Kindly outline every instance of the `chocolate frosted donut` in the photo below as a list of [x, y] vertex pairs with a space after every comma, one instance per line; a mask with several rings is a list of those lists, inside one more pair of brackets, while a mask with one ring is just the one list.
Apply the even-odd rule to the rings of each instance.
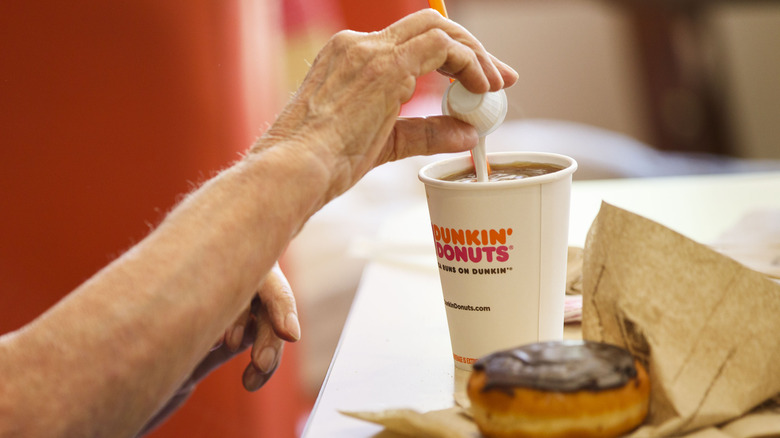
[[487, 378], [484, 390], [498, 389], [509, 391], [518, 386], [550, 391], [571, 392], [588, 389], [596, 391], [623, 386], [637, 375], [633, 357], [624, 349], [610, 344], [591, 342], [568, 341], [529, 344], [525, 346], [492, 354], [478, 361], [473, 366], [475, 370], [485, 370]]
[[649, 394], [649, 378], [644, 368], [627, 350], [609, 344], [586, 341], [557, 341], [531, 344], [489, 355], [476, 362], [467, 389], [475, 421], [484, 435], [490, 437], [605, 437], [618, 436], [631, 430], [641, 423], [647, 414]]

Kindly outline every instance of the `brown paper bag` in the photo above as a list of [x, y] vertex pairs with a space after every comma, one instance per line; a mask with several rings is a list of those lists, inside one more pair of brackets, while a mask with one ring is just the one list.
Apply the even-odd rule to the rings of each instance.
[[[649, 220], [607, 204], [603, 205], [589, 233], [584, 257], [583, 302], [583, 338], [622, 345], [647, 363], [652, 381], [650, 414], [645, 426], [635, 432], [635, 436], [672, 436], [697, 431], [693, 436], [735, 436], [708, 427], [722, 424], [741, 416], [780, 392], [780, 374], [776, 365], [780, 362], [780, 286], [759, 273], [751, 270], [733, 260]], [[764, 428], [780, 435], [780, 416], [775, 412], [762, 423]]]

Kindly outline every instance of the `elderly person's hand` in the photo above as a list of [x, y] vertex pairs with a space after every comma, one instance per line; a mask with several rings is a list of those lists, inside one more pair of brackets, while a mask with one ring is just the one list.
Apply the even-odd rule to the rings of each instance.
[[233, 324], [225, 330], [224, 334], [172, 397], [144, 427], [140, 435], [146, 434], [179, 408], [193, 392], [197, 384], [211, 372], [237, 355], [252, 346], [250, 363], [246, 367], [242, 378], [244, 387], [249, 391], [255, 391], [262, 387], [272, 376], [280, 363], [284, 342], [297, 342], [301, 336], [296, 303], [290, 285], [277, 263], [265, 278], [251, 302]]
[[344, 192], [372, 168], [383, 163], [411, 156], [469, 150], [477, 144], [478, 137], [474, 127], [446, 116], [410, 119], [397, 119], [402, 104], [412, 97], [418, 76], [437, 70], [461, 81], [466, 88], [475, 93], [499, 90], [516, 82], [517, 73], [488, 53], [468, 31], [430, 8], [406, 17], [379, 32], [363, 33], [344, 31], [335, 35], [318, 55], [301, 87], [280, 117], [253, 149], [255, 153], [277, 143], [294, 144], [297, 152], [314, 154], [323, 164], [331, 182], [324, 203]]
[[277, 263], [260, 285], [257, 294], [235, 322], [227, 328], [223, 337], [218, 343], [216, 347], [194, 372], [193, 376], [199, 380], [212, 370], [237, 354], [252, 346], [251, 360], [245, 369], [242, 379], [244, 387], [250, 391], [255, 391], [264, 385], [273, 374], [280, 362], [284, 341], [295, 342], [300, 339], [300, 328], [295, 297], [287, 280]]

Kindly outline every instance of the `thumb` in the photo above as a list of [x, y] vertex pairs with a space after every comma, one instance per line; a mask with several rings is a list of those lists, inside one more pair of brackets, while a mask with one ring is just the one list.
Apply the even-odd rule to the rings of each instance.
[[478, 143], [478, 134], [474, 127], [464, 122], [448, 116], [432, 116], [423, 118], [398, 118], [385, 146], [383, 155], [381, 155], [377, 165], [417, 155], [432, 155], [442, 153], [449, 153], [462, 152], [472, 149]]

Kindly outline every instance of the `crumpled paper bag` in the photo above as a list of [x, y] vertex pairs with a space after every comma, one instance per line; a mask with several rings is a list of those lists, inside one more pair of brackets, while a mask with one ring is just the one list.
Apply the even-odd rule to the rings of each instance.
[[[728, 424], [716, 432], [712, 428], [740, 417], [771, 399], [780, 393], [780, 373], [777, 366], [780, 361], [780, 286], [762, 274], [751, 270], [733, 260], [643, 217], [604, 203], [589, 232], [584, 258], [583, 305], [583, 338], [623, 345], [648, 365], [652, 382], [650, 412], [647, 422], [633, 436], [676, 436], [695, 431], [691, 436], [752, 436], [728, 432]], [[766, 433], [780, 435], [780, 410], [771, 401], [751, 419]]]

